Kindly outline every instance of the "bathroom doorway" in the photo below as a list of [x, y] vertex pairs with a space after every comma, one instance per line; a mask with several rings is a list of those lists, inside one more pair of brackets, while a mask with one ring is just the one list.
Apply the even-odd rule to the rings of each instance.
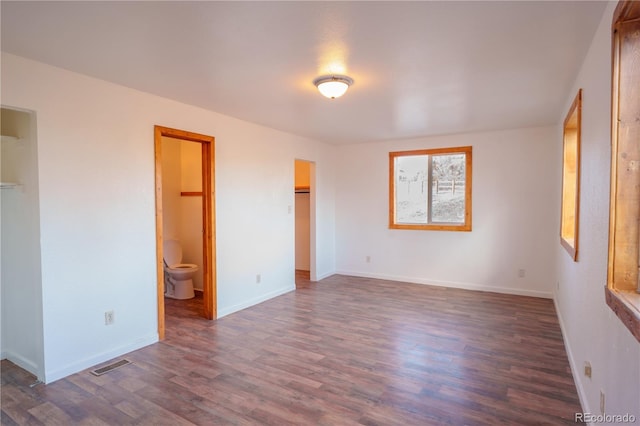
[[164, 296], [165, 290], [164, 259], [163, 246], [165, 239], [177, 237], [173, 235], [165, 235], [164, 221], [169, 219], [170, 211], [163, 211], [163, 143], [167, 138], [180, 142], [190, 142], [184, 146], [190, 151], [199, 144], [201, 167], [199, 171], [200, 176], [195, 178], [200, 180], [200, 191], [180, 191], [180, 196], [193, 200], [201, 200], [200, 206], [202, 218], [202, 257], [199, 266], [202, 272], [201, 281], [203, 301], [203, 316], [208, 319], [215, 319], [217, 315], [216, 280], [215, 247], [215, 207], [214, 184], [215, 168], [214, 155], [215, 141], [214, 137], [158, 126], [154, 127], [155, 163], [156, 207], [156, 246], [157, 280], [158, 332], [160, 340], [164, 338], [165, 332], [165, 305]]
[[315, 163], [309, 161], [296, 159], [294, 164], [295, 174], [294, 188], [295, 192], [295, 277], [296, 287], [303, 287], [311, 281], [316, 281], [315, 272], [315, 192], [314, 188], [315, 178]]

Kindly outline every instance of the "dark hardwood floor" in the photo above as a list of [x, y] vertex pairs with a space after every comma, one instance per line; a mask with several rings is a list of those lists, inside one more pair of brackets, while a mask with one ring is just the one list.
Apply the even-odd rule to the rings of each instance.
[[237, 424], [244, 425], [494, 425], [573, 424], [574, 414], [581, 411], [552, 300], [340, 276], [333, 276], [315, 284], [300, 276], [297, 290], [213, 322], [200, 318], [201, 301], [167, 300], [166, 340], [123, 356], [133, 363], [96, 378], [86, 370], [48, 385], [29, 386], [35, 378], [6, 360], [2, 362], [2, 424], [182, 425], [190, 424], [213, 425]]
[[297, 289], [301, 288], [305, 288], [308, 287], [313, 284], [315, 284], [310, 281], [310, 272], [308, 271], [300, 270], [296, 270], [295, 273], [295, 279], [296, 287]]

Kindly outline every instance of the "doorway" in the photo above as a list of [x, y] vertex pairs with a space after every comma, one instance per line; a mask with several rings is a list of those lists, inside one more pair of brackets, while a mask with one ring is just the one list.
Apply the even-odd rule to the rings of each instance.
[[2, 357], [7, 359], [36, 376], [39, 381], [45, 381], [45, 358], [43, 330], [43, 307], [41, 259], [40, 205], [38, 169], [38, 151], [36, 117], [36, 112], [2, 105], [0, 109], [0, 227], [0, 246], [2, 250], [0, 258], [0, 272], [2, 307], [0, 311], [0, 321], [3, 325], [2, 334]]
[[201, 197], [202, 229], [202, 266], [203, 316], [207, 319], [216, 319], [217, 313], [215, 247], [215, 200], [214, 191], [215, 161], [214, 157], [215, 137], [159, 126], [154, 126], [155, 165], [156, 205], [156, 248], [157, 282], [158, 332], [160, 340], [164, 339], [165, 334], [164, 277], [164, 260], [163, 245], [165, 237], [164, 233], [163, 188], [163, 151], [162, 147], [163, 138], [199, 143], [201, 150], [201, 191], [191, 191], [182, 193], [188, 196]]
[[302, 287], [310, 281], [315, 281], [315, 190], [314, 186], [315, 178], [315, 164], [309, 161], [296, 159], [294, 163], [295, 177], [294, 185], [295, 195], [295, 279], [297, 287]]

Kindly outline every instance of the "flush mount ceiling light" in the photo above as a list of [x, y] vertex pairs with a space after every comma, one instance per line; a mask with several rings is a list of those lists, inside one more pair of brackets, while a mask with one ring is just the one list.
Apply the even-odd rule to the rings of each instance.
[[327, 98], [334, 99], [342, 96], [353, 83], [353, 79], [347, 76], [341, 75], [331, 75], [329, 76], [322, 76], [315, 79], [313, 83], [318, 89], [321, 94]]

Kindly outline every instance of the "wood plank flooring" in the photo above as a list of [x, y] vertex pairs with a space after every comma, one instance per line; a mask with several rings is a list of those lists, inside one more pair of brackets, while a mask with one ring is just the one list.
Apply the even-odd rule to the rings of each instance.
[[201, 318], [201, 300], [182, 301], [167, 299], [166, 340], [126, 355], [132, 363], [96, 378], [87, 370], [48, 385], [29, 386], [35, 378], [6, 360], [2, 362], [2, 424], [93, 425], [227, 425], [493, 425], [574, 424], [574, 413], [581, 411], [552, 300], [401, 283], [336, 275], [314, 284], [300, 276], [297, 290], [213, 322]]

